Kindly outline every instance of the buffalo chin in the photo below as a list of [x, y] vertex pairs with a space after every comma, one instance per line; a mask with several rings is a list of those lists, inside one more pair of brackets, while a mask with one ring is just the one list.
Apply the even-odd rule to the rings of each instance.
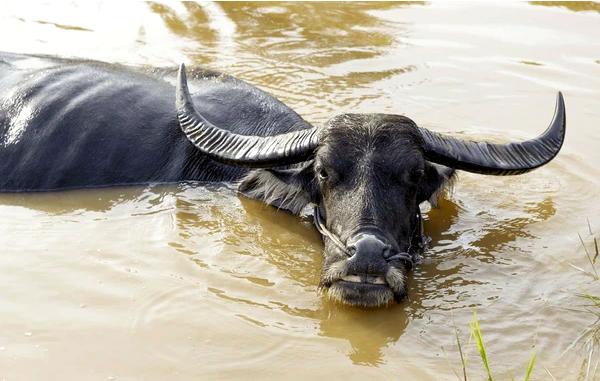
[[386, 284], [359, 283], [340, 280], [335, 282], [328, 288], [327, 293], [328, 297], [333, 300], [340, 303], [357, 307], [373, 308], [386, 306], [392, 304], [395, 300], [394, 294], [391, 288]]

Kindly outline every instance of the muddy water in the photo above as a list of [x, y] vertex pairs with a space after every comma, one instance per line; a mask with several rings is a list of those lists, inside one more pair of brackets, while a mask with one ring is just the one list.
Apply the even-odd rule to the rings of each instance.
[[452, 380], [461, 366], [453, 329], [457, 327], [468, 357], [468, 374], [479, 380], [482, 371], [474, 346], [468, 343], [468, 322], [476, 309], [497, 379], [521, 378], [531, 353], [539, 355], [533, 379], [548, 380], [544, 366], [558, 379], [578, 380], [584, 356], [580, 349], [566, 350], [593, 317], [571, 309], [581, 304], [575, 293], [600, 290], [591, 279], [570, 265], [590, 269], [577, 233], [589, 244], [588, 218], [597, 237], [600, 230], [600, 189], [600, 7], [589, 3], [550, 6], [539, 4], [481, 5], [451, 4], [186, 4], [81, 2], [77, 4], [2, 5], [0, 50], [91, 58], [137, 65], [174, 65], [182, 61], [226, 71], [270, 91], [316, 125], [343, 111], [401, 113], [436, 131], [496, 140], [530, 138], [543, 130], [551, 118], [556, 90], [565, 92], [569, 130], [562, 153], [551, 164], [524, 176], [499, 178], [462, 174], [452, 193], [426, 214], [426, 230], [433, 242], [411, 277], [408, 301], [385, 310], [364, 311], [338, 307], [316, 292], [321, 261], [321, 241], [306, 215], [299, 219], [237, 196], [233, 187], [225, 185], [179, 184], [39, 194], [0, 195], [0, 380], [136, 380], [251, 378], [325, 379], [373, 377], [418, 380]]

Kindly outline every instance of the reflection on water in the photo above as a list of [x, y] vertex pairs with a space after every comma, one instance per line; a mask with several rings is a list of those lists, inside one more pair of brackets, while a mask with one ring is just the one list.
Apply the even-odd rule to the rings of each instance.
[[239, 42], [263, 57], [286, 60], [300, 68], [311, 67], [322, 67], [359, 58], [369, 58], [383, 54], [386, 48], [394, 42], [394, 38], [381, 27], [381, 21], [376, 17], [372, 16], [370, 12], [404, 6], [403, 4], [383, 3], [346, 4], [338, 3], [280, 4], [276, 3], [256, 5], [252, 4], [231, 2], [222, 4], [224, 10], [238, 28], [238, 33], [243, 37]]
[[[238, 199], [229, 187], [201, 185], [164, 185], [107, 189], [99, 191], [88, 190], [30, 195], [3, 195], [2, 205], [24, 207], [69, 220], [76, 217], [83, 221], [92, 216], [110, 221], [121, 220], [128, 216], [154, 219], [154, 215], [167, 214], [172, 221], [175, 235], [168, 240], [168, 246], [189, 257], [202, 269], [221, 279], [216, 286], [206, 285], [206, 290], [223, 303], [245, 306], [251, 310], [239, 317], [259, 327], [273, 326], [273, 322], [252, 317], [252, 309], [279, 311], [292, 318], [313, 321], [314, 331], [321, 336], [349, 342], [348, 357], [355, 364], [375, 366], [386, 363], [384, 349], [398, 341], [411, 320], [424, 318], [428, 312], [477, 305], [475, 289], [489, 282], [472, 279], [474, 262], [495, 262], [497, 250], [521, 237], [536, 238], [523, 232], [528, 224], [548, 218], [553, 212], [551, 200], [547, 199], [519, 213], [529, 217], [501, 220], [476, 213], [490, 225], [461, 245], [475, 250], [456, 249], [455, 244], [465, 232], [455, 229], [455, 223], [466, 210], [450, 200], [442, 198], [438, 207], [426, 213], [426, 231], [432, 237], [431, 250], [410, 279], [410, 295], [405, 303], [386, 309], [367, 312], [338, 306], [317, 295], [317, 288], [321, 266], [321, 240], [308, 218], [300, 218], [242, 197]], [[287, 297], [264, 298], [248, 295], [227, 285], [233, 280], [259, 288], [271, 288]], [[179, 287], [149, 302], [148, 308], [157, 309], [156, 303], [166, 303], [168, 309], [177, 292], [195, 292], [186, 287]], [[141, 311], [136, 325], [153, 324], [152, 311]], [[289, 303], [300, 289], [307, 304]], [[453, 266], [439, 266], [450, 258], [463, 263]]]
[[[198, 199], [177, 201], [176, 219], [181, 236], [186, 240], [185, 249], [180, 250], [186, 253], [194, 253], [188, 248], [193, 247], [194, 237], [213, 236], [213, 240], [224, 245], [222, 249], [240, 256], [252, 256], [273, 266], [291, 282], [298, 284], [317, 298], [316, 289], [322, 264], [320, 252], [322, 248], [320, 237], [307, 219], [302, 219], [242, 197], [240, 199], [242, 210], [238, 207], [234, 209], [216, 207], [214, 201], [204, 204]], [[278, 309], [295, 317], [314, 320], [319, 326], [319, 334], [323, 336], [348, 340], [352, 348], [348, 354], [354, 363], [376, 365], [382, 362], [381, 348], [396, 341], [400, 336], [407, 322], [405, 311], [401, 306], [365, 314], [364, 311], [341, 308], [324, 299], [321, 305], [311, 308], [298, 308], [281, 301], [270, 300], [264, 304], [253, 300], [229, 296], [227, 291], [215, 288], [210, 290], [214, 295], [225, 300], [268, 309]], [[227, 276], [243, 279], [265, 287], [277, 287], [281, 283], [268, 279], [248, 275], [244, 270], [225, 262], [220, 269]], [[266, 323], [255, 321], [255, 323], [265, 327]], [[204, 260], [200, 259], [202, 266], [206, 266]], [[391, 319], [396, 324], [388, 324]]]
[[361, 311], [330, 306], [330, 310], [321, 317], [319, 334], [323, 336], [348, 340], [351, 346], [348, 356], [354, 364], [376, 366], [384, 363], [388, 359], [384, 359], [383, 350], [389, 345], [394, 344], [404, 332], [408, 323], [408, 318], [403, 306], [395, 306], [389, 309], [373, 311], [367, 314]]
[[[186, 10], [185, 18], [174, 9], [166, 4], [153, 2], [149, 2], [148, 5], [152, 11], [158, 14], [170, 30], [177, 35], [184, 38], [190, 38], [197, 37], [201, 44], [200, 46], [204, 48], [210, 47], [216, 40], [216, 32], [209, 27], [208, 23], [208, 19], [206, 15], [202, 10], [202, 6], [196, 3], [188, 2], [178, 4], [179, 9], [182, 5]], [[203, 57], [209, 57], [207, 54]]]
[[[441, 199], [438, 208], [431, 209], [425, 217], [425, 230], [431, 239], [430, 248], [421, 264], [414, 272], [414, 278], [410, 284], [413, 291], [409, 304], [410, 310], [422, 315], [425, 311], [435, 309], [455, 309], [461, 306], [470, 307], [485, 305], [485, 300], [474, 300], [480, 291], [488, 286], [496, 287], [484, 278], [475, 276], [484, 266], [488, 266], [495, 271], [515, 264], [515, 259], [508, 256], [497, 254], [509, 252], [525, 255], [531, 253], [525, 241], [533, 241], [539, 238], [527, 231], [530, 225], [549, 219], [555, 212], [551, 199], [547, 198], [532, 205], [526, 205], [523, 210], [509, 211], [505, 209], [484, 211], [461, 208], [451, 200]], [[500, 298], [503, 290], [489, 290], [488, 300]], [[461, 219], [470, 221], [466, 226], [462, 226]]]
[[[493, 227], [484, 229], [484, 234], [477, 241], [473, 242], [473, 246], [479, 248], [480, 258], [484, 255], [493, 260], [493, 253], [517, 247], [508, 244], [514, 243], [518, 238], [533, 239], [538, 238], [528, 232], [526, 228], [533, 223], [547, 220], [555, 214], [555, 210], [551, 199], [549, 197], [534, 205], [528, 206], [519, 217], [513, 217], [496, 220]], [[492, 215], [493, 219], [499, 216]], [[525, 248], [524, 252], [528, 252]]]
[[[401, 43], [399, 34], [392, 35], [386, 32], [385, 23], [373, 15], [372, 11], [385, 10], [422, 4], [417, 2], [393, 3], [281, 3], [257, 4], [241, 2], [228, 2], [221, 5], [229, 21], [234, 23], [237, 40], [226, 46], [219, 42], [220, 29], [213, 29], [207, 24], [206, 4], [184, 3], [185, 10], [178, 11], [172, 6], [155, 3], [149, 5], [163, 19], [166, 27], [175, 34], [188, 40], [190, 44], [187, 52], [197, 63], [223, 69], [241, 78], [266, 87], [284, 101], [292, 102], [299, 111], [311, 107], [311, 120], [320, 121], [328, 119], [337, 108], [351, 109], [362, 99], [376, 99], [379, 95], [369, 88], [369, 84], [414, 70], [413, 66], [401, 66], [383, 70], [373, 70], [368, 67], [353, 67], [346, 69], [338, 65], [356, 60], [373, 58], [384, 55], [392, 45]], [[326, 103], [316, 110], [311, 104], [315, 95]], [[357, 98], [356, 89], [361, 89], [362, 94]]]
[[[67, 8], [49, 4], [30, 9], [14, 3], [0, 17], [0, 31], [18, 38], [0, 41], [0, 50], [75, 56], [149, 66], [164, 66], [186, 61], [234, 74], [275, 94], [311, 122], [319, 123], [342, 111], [406, 113], [422, 125], [438, 130], [501, 140], [533, 137], [543, 129], [555, 89], [565, 90], [570, 130], [563, 151], [552, 164], [522, 177], [500, 178], [462, 174], [453, 192], [440, 200], [438, 208], [425, 210], [425, 229], [432, 242], [409, 279], [409, 296], [405, 302], [383, 310], [364, 311], [337, 306], [318, 293], [322, 243], [308, 216], [296, 217], [237, 195], [233, 186], [193, 184], [152, 185], [50, 193], [0, 195], [0, 272], [2, 329], [0, 340], [0, 378], [41, 379], [52, 373], [64, 379], [91, 379], [356, 378], [450, 379], [459, 362], [453, 328], [464, 333], [474, 307], [478, 311], [497, 377], [503, 379], [522, 371], [535, 343], [540, 366], [533, 374], [543, 380], [542, 366], [549, 368], [558, 379], [576, 379], [580, 358], [574, 353], [559, 356], [588, 321], [586, 317], [564, 308], [578, 304], [575, 294], [590, 285], [585, 277], [573, 271], [570, 265], [587, 266], [577, 236], [589, 216], [593, 228], [600, 226], [597, 192], [600, 176], [592, 163], [600, 161], [598, 128], [600, 15], [594, 3], [555, 3], [476, 5], [429, 3], [154, 3], [87, 3]], [[477, 360], [471, 351], [470, 375], [477, 380]]]
[[563, 7], [575, 12], [584, 11], [593, 11], [600, 12], [600, 4], [596, 2], [592, 1], [531, 1], [530, 3], [534, 5], [540, 5], [550, 7]]

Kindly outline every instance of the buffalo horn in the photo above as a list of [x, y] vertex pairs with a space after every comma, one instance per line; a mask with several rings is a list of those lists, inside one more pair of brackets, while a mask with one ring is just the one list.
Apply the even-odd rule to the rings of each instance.
[[564, 140], [566, 127], [566, 120], [564, 100], [562, 93], [558, 92], [554, 116], [549, 126], [543, 134], [531, 140], [501, 144], [463, 140], [439, 134], [420, 127], [419, 129], [423, 139], [424, 156], [430, 161], [450, 167], [476, 173], [492, 175], [514, 175], [524, 173], [537, 168], [547, 163], [555, 157], [560, 150]]
[[213, 124], [195, 110], [188, 88], [185, 67], [182, 63], [179, 69], [176, 91], [176, 104], [177, 114], [180, 126], [190, 142], [196, 146], [200, 151], [218, 161], [248, 167], [270, 167], [297, 163], [309, 159], [318, 144], [318, 134], [316, 128], [312, 128], [266, 137], [237, 134]]

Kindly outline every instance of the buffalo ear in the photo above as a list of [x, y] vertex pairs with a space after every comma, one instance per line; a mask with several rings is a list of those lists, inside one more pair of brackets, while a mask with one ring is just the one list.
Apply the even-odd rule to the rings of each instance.
[[300, 166], [287, 169], [275, 170], [277, 169], [260, 169], [249, 172], [239, 185], [238, 191], [246, 197], [259, 200], [267, 204], [277, 208], [286, 210], [294, 214], [299, 214], [305, 206], [312, 202], [317, 202], [318, 196], [318, 187], [314, 177], [313, 160]]
[[425, 167], [424, 174], [417, 193], [417, 200], [419, 204], [425, 201], [429, 201], [432, 206], [433, 207], [437, 206], [438, 199], [447, 187], [451, 186], [455, 178], [455, 169], [444, 166], [428, 162], [426, 162]]

